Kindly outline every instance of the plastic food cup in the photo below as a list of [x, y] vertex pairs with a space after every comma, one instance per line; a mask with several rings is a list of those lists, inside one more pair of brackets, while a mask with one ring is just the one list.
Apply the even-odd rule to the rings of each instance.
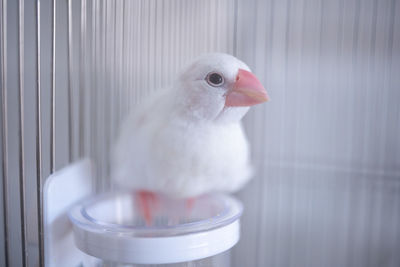
[[171, 199], [165, 196], [157, 196], [157, 202], [152, 208], [153, 217], [151, 225], [147, 225], [138, 209], [136, 192], [117, 192], [115, 193], [107, 193], [87, 200], [73, 207], [69, 214], [73, 227], [75, 244], [83, 252], [102, 260], [105, 266], [133, 266], [129, 264], [153, 264], [157, 265], [172, 264], [167, 266], [187, 266], [182, 264], [193, 262], [198, 262], [200, 266], [229, 266], [229, 250], [238, 242], [240, 235], [240, 218], [243, 209], [241, 203], [233, 197], [222, 194], [210, 194], [196, 198], [190, 206], [186, 200]]

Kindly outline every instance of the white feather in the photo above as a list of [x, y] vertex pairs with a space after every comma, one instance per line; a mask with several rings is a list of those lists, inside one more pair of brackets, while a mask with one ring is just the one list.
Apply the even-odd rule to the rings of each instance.
[[[238, 190], [248, 181], [252, 174], [252, 170], [249, 158], [249, 146], [240, 121], [247, 111], [248, 107], [234, 107], [228, 108], [224, 107], [226, 90], [233, 84], [239, 68], [249, 69], [244, 63], [230, 55], [216, 53], [203, 56], [197, 60], [182, 73], [171, 88], [160, 90], [134, 109], [123, 124], [117, 141], [113, 149], [112, 168], [112, 178], [120, 187], [161, 192], [177, 197], [192, 197], [213, 191], [222, 191], [233, 192]], [[211, 71], [216, 71], [225, 77], [224, 87], [216, 88], [209, 85], [204, 79]]]

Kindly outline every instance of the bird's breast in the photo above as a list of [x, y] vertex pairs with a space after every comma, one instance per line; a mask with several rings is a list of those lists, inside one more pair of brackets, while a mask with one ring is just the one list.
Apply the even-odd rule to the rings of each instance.
[[151, 150], [152, 152], [149, 158], [150, 167], [149, 178], [153, 180], [161, 190], [166, 190], [178, 194], [197, 195], [215, 189], [224, 190], [224, 188], [235, 184], [240, 177], [247, 178], [249, 166], [249, 154], [247, 141], [240, 125], [225, 125], [224, 127], [211, 125], [194, 125], [185, 127], [167, 127], [157, 132], [153, 138]]

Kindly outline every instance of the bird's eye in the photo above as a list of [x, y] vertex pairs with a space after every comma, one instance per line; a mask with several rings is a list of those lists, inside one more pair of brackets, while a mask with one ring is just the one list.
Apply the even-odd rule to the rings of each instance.
[[206, 80], [208, 84], [214, 87], [222, 85], [224, 82], [224, 78], [219, 73], [215, 73], [215, 72], [207, 75]]

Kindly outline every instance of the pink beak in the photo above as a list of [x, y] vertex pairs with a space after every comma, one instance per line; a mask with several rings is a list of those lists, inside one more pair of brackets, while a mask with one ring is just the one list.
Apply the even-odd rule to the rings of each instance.
[[255, 75], [248, 71], [241, 69], [240, 68], [236, 77], [236, 81], [233, 86], [233, 89], [228, 93], [226, 97], [225, 106], [250, 106], [265, 102], [269, 100], [269, 97], [265, 89]]

